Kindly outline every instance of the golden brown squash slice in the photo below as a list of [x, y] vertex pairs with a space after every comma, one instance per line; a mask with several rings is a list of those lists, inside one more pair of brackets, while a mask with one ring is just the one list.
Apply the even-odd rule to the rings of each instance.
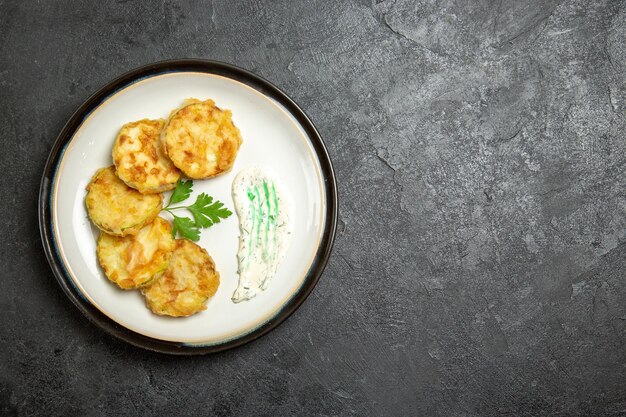
[[162, 198], [160, 194], [145, 195], [129, 187], [116, 176], [114, 166], [97, 170], [87, 188], [86, 204], [89, 217], [98, 228], [107, 233], [117, 236], [135, 235], [145, 225], [153, 221], [161, 211], [162, 205]]
[[145, 194], [160, 193], [174, 188], [181, 174], [165, 153], [160, 140], [161, 131], [165, 124], [164, 119], [154, 120], [146, 119], [126, 124], [122, 127], [117, 137], [112, 151], [112, 155], [118, 177], [129, 186]]
[[172, 235], [172, 228], [169, 222], [158, 216], [152, 223], [142, 228], [136, 236], [115, 237], [102, 232], [98, 240], [97, 249], [98, 259], [107, 277], [122, 289], [134, 289], [147, 285], [164, 273], [169, 265], [170, 259], [176, 245]]
[[188, 177], [194, 179], [201, 179], [213, 177], [230, 170], [233, 165], [242, 141], [240, 130], [233, 124], [231, 111], [218, 108], [212, 100], [201, 101], [194, 99], [188, 99], [183, 107], [172, 113], [161, 134], [161, 139], [167, 154], [175, 165]]
[[188, 240], [177, 240], [177, 245], [172, 255], [169, 266], [165, 273], [150, 286], [142, 290], [148, 306], [155, 314], [178, 317], [189, 316], [206, 309], [205, 302], [216, 293], [220, 282], [220, 275], [215, 269], [215, 264], [205, 249]]

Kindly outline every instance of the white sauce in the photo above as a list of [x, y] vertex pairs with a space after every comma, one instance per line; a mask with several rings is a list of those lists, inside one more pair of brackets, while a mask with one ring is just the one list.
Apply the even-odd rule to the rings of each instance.
[[239, 217], [240, 231], [240, 239], [238, 255], [238, 264], [239, 284], [232, 297], [232, 301], [236, 303], [250, 299], [256, 296], [258, 292], [266, 289], [278, 266], [287, 251], [292, 231], [293, 219], [293, 201], [280, 181], [266, 168], [254, 166], [245, 169], [238, 173], [233, 183], [232, 192], [236, 211]]

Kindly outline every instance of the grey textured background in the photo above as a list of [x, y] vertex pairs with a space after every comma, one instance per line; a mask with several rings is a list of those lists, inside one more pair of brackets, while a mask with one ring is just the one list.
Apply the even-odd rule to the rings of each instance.
[[[626, 415], [626, 170], [625, 2], [580, 0], [300, 1], [104, 2], [0, 0], [0, 110], [2, 223], [0, 311], [0, 415], [146, 415], [441, 415], [445, 416], [540, 415]], [[89, 323], [62, 294], [43, 256], [36, 219], [37, 191], [45, 159], [58, 132], [73, 110], [96, 89], [127, 70], [156, 60], [196, 56], [225, 61], [247, 68], [280, 86], [310, 114], [326, 141], [336, 169], [341, 197], [339, 230], [333, 256], [316, 290], [299, 310], [274, 332], [247, 346], [218, 355], [192, 358], [169, 357], [139, 350], [111, 338]]]

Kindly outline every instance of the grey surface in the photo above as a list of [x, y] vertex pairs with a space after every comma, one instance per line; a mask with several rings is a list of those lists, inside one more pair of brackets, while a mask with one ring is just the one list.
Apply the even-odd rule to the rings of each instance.
[[[0, 110], [2, 218], [0, 320], [0, 415], [147, 415], [438, 415], [447, 416], [534, 415], [626, 415], [626, 181], [625, 58], [626, 4], [622, 1], [383, 1], [335, 1], [93, 2], [0, 0]], [[190, 358], [170, 357], [138, 350], [108, 336], [89, 323], [62, 294], [43, 256], [36, 219], [38, 185], [46, 157], [58, 132], [73, 110], [99, 87], [125, 71], [153, 61], [182, 57], [200, 57], [225, 61], [247, 68], [279, 85], [309, 113], [325, 139], [336, 168], [341, 198], [339, 230], [333, 256], [317, 288], [297, 313], [271, 334], [242, 348], [213, 356]]]

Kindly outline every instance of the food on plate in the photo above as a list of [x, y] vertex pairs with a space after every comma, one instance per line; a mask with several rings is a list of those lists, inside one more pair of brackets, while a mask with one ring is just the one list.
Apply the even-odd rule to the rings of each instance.
[[[117, 135], [112, 151], [114, 165], [97, 171], [87, 187], [86, 205], [89, 217], [101, 231], [97, 244], [97, 258], [108, 279], [124, 290], [140, 289], [146, 300], [146, 304], [155, 314], [176, 317], [190, 316], [206, 309], [206, 301], [216, 293], [221, 282], [213, 260], [204, 249], [192, 242], [200, 239], [200, 230], [211, 226], [232, 215], [223, 203], [204, 193], [200, 193], [193, 204], [181, 204], [192, 195], [192, 180], [181, 180], [182, 173], [191, 179], [210, 178], [231, 170], [242, 142], [239, 129], [233, 124], [231, 111], [218, 108], [212, 100], [187, 99], [181, 108], [174, 110], [167, 121], [144, 119], [124, 124]], [[167, 205], [163, 208], [163, 197], [160, 193], [173, 190]], [[164, 210], [173, 217], [173, 224], [157, 215]], [[280, 234], [268, 225], [270, 236], [273, 232], [281, 239]], [[175, 240], [177, 234], [185, 239]]]
[[136, 235], [141, 228], [155, 219], [161, 210], [162, 206], [162, 196], [158, 194], [142, 194], [138, 191], [129, 187], [116, 176], [114, 165], [99, 170], [95, 173], [87, 187], [86, 205], [89, 217], [98, 228], [107, 233], [117, 236]]
[[160, 134], [165, 123], [164, 119], [154, 120], [143, 119], [138, 121], [125, 124], [121, 129], [114, 143], [112, 154], [117, 176], [129, 186], [145, 194], [153, 194], [173, 189], [180, 177], [180, 172], [173, 164], [166, 154], [160, 141]]
[[193, 179], [201, 179], [213, 177], [230, 170], [233, 165], [242, 141], [239, 129], [233, 124], [231, 111], [218, 108], [212, 100], [200, 101], [196, 99], [188, 99], [181, 108], [172, 113], [161, 133], [161, 139], [167, 154], [172, 161], [184, 174]]
[[232, 192], [236, 211], [239, 218], [240, 229], [239, 250], [237, 255], [238, 263], [239, 284], [232, 297], [232, 301], [236, 303], [255, 297], [259, 291], [266, 289], [278, 266], [287, 251], [292, 231], [293, 209], [293, 202], [286, 190], [266, 168], [260, 167], [250, 167], [241, 171], [233, 181]]
[[137, 234], [123, 237], [114, 236], [101, 232], [97, 245], [97, 253], [99, 262], [109, 280], [116, 284], [123, 289], [133, 289], [145, 286], [163, 274], [167, 268], [174, 249], [176, 245], [172, 233], [172, 228], [169, 222], [160, 217], [156, 217], [153, 222], [143, 227]]
[[156, 314], [177, 317], [189, 316], [206, 309], [205, 302], [216, 293], [220, 282], [220, 274], [216, 271], [214, 262], [205, 249], [186, 239], [176, 240], [176, 247], [173, 253], [168, 267], [164, 274], [148, 287], [142, 290], [148, 307]]

